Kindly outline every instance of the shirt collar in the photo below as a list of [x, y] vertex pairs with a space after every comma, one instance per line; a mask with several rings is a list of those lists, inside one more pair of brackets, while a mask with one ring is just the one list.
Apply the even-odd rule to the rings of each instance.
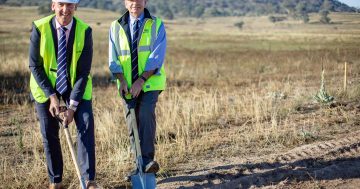
[[132, 27], [134, 24], [135, 20], [139, 20], [141, 24], [143, 22], [144, 18], [144, 11], [138, 18], [134, 17], [130, 14], [129, 17], [131, 25]]
[[[67, 31], [70, 31], [72, 26], [73, 22], [74, 19], [73, 18], [69, 24], [65, 26], [67, 29]], [[58, 30], [61, 26], [61, 25], [57, 20], [55, 17], [56, 29]]]

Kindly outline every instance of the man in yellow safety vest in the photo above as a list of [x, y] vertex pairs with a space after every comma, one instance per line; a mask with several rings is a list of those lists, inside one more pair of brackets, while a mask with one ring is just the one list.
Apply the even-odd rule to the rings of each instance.
[[55, 117], [59, 114], [59, 99], [63, 99], [68, 108], [65, 113], [63, 123], [67, 125], [75, 119], [77, 130], [77, 146], [78, 160], [81, 174], [86, 180], [87, 188], [97, 188], [95, 181], [95, 151], [94, 122], [91, 99], [92, 99], [92, 82], [90, 74], [93, 50], [92, 31], [90, 27], [80, 19], [74, 17], [74, 13], [77, 8], [78, 0], [52, 0], [51, 8], [56, 14], [34, 21], [31, 36], [29, 58], [29, 67], [31, 71], [30, 86], [31, 96], [35, 103], [37, 115], [39, 119], [41, 132], [46, 156], [48, 175], [50, 180], [50, 184], [49, 188], [57, 189], [62, 187], [63, 162], [61, 148], [59, 138], [59, 123]]
[[[109, 33], [109, 67], [112, 74], [117, 80], [119, 94], [127, 99], [132, 98], [136, 99], [135, 111], [138, 125], [141, 150], [144, 165], [143, 170], [146, 173], [156, 173], [159, 169], [159, 164], [154, 160], [155, 148], [155, 134], [156, 130], [155, 109], [158, 98], [161, 91], [165, 90], [166, 84], [166, 77], [163, 63], [164, 61], [166, 49], [166, 33], [162, 20], [151, 15], [146, 8], [147, 0], [123, 0], [128, 11], [117, 20], [112, 22]], [[126, 115], [130, 109], [125, 106]], [[130, 138], [133, 137], [130, 131]], [[137, 172], [132, 172], [129, 176]], [[131, 139], [132, 147], [134, 145]]]

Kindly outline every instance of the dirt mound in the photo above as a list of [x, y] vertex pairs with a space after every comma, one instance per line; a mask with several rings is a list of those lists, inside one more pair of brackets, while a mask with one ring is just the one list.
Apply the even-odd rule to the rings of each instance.
[[[358, 184], [360, 177], [360, 131], [338, 139], [301, 146], [282, 154], [274, 154], [266, 157], [256, 158], [256, 157], [245, 160], [241, 159], [234, 160], [240, 163], [230, 165], [210, 167], [200, 170], [190, 172], [186, 175], [179, 175], [159, 181], [159, 188], [235, 188], [278, 187], [284, 188], [288, 187], [293, 188], [297, 186], [298, 188], [306, 187], [307, 182], [323, 181], [326, 188], [326, 182], [332, 182], [332, 187], [335, 187], [333, 182], [337, 179], [337, 183], [350, 182]], [[214, 164], [224, 165], [221, 161]], [[354, 184], [350, 184], [350, 187]]]

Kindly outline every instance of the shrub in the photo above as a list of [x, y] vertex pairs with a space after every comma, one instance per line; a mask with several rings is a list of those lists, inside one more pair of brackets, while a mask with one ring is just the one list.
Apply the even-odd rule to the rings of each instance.
[[285, 16], [270, 16], [268, 17], [270, 22], [275, 23], [275, 22], [279, 22], [283, 21], [287, 19]]
[[242, 29], [244, 24], [244, 23], [245, 22], [241, 21], [236, 23], [233, 25], [240, 29]]
[[329, 12], [330, 11], [325, 10], [321, 10], [319, 14], [320, 14], [320, 22], [324, 24], [329, 24], [331, 20], [328, 16]]

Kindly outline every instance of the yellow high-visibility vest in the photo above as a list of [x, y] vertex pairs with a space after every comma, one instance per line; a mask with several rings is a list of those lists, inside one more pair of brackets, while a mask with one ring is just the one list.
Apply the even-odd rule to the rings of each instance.
[[[159, 28], [162, 23], [161, 19], [156, 18], [150, 19], [147, 18], [143, 21], [145, 22], [142, 28], [140, 28], [140, 36], [137, 51], [138, 49], [138, 74], [141, 75], [144, 71], [147, 62], [150, 54], [154, 50], [154, 45], [158, 32]], [[132, 71], [131, 58], [130, 45], [126, 33], [124, 29], [120, 24], [118, 20], [112, 21], [111, 28], [112, 32], [114, 35], [114, 42], [119, 44], [120, 52], [118, 58], [117, 64], [121, 66], [123, 71], [124, 76], [129, 89], [132, 85]], [[144, 84], [142, 90], [145, 92], [159, 90], [165, 90], [166, 86], [166, 76], [165, 72], [164, 65], [161, 66], [159, 74], [155, 74], [148, 78]], [[120, 82], [121, 81], [117, 80], [117, 85], [120, 89]]]
[[[57, 73], [50, 70], [57, 70], [57, 63], [53, 37], [51, 28], [50, 23], [52, 19], [55, 15], [51, 15], [44, 18], [35, 21], [34, 23], [41, 35], [40, 42], [40, 55], [43, 61], [43, 66], [46, 74], [49, 79], [51, 86], [55, 88]], [[70, 68], [70, 74], [69, 72], [71, 87], [74, 86], [76, 79], [77, 63], [80, 56], [81, 56], [84, 45], [85, 35], [85, 31], [89, 26], [78, 18], [74, 17], [74, 21], [76, 22], [74, 42]], [[33, 75], [31, 73], [30, 82], [30, 88], [32, 95], [37, 102], [42, 103], [46, 102], [48, 99], [45, 94], [36, 81]], [[83, 99], [88, 100], [92, 99], [92, 79], [89, 73], [88, 79], [83, 97]]]

